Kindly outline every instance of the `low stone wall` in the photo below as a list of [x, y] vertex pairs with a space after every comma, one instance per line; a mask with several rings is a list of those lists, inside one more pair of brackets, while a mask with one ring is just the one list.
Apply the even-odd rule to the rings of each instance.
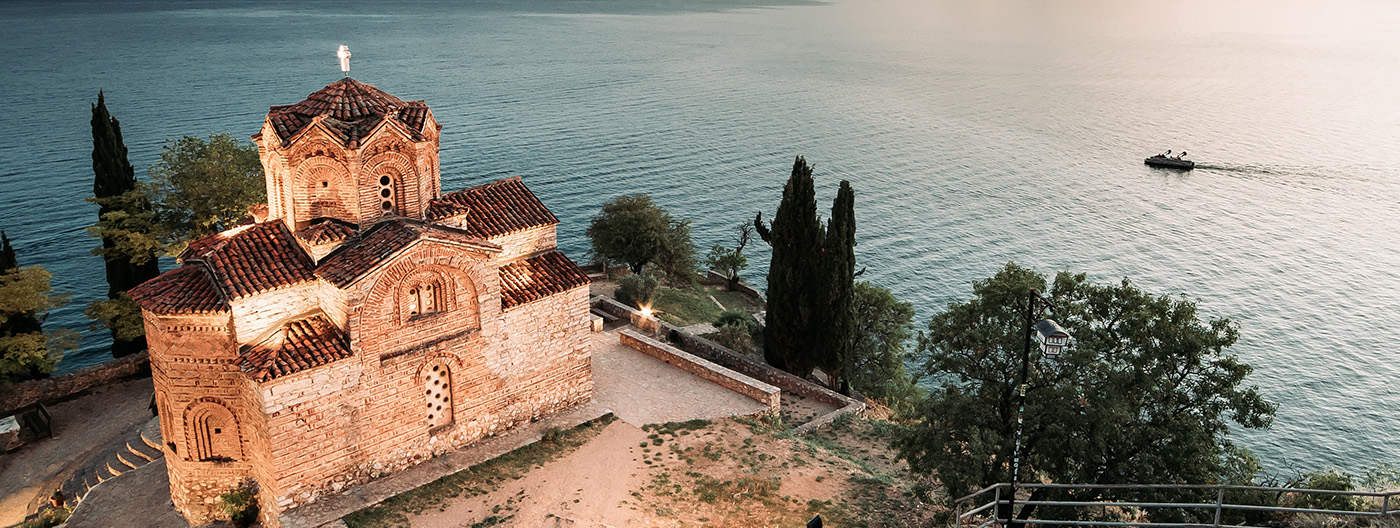
[[[702, 282], [709, 285], [728, 285], [728, 279], [723, 275], [713, 270], [707, 270], [706, 275]], [[766, 301], [766, 296], [760, 291], [745, 283], [740, 282], [735, 290], [748, 295]]]
[[[836, 392], [816, 383], [793, 375], [727, 348], [712, 341], [690, 334], [671, 324], [662, 322], [660, 326], [670, 341], [677, 344], [679, 348], [700, 358], [757, 380], [801, 396], [837, 406], [837, 410], [819, 417], [794, 429], [794, 434], [802, 434], [830, 423], [843, 414], [858, 413], [865, 409], [865, 403]], [[613, 299], [605, 297], [595, 297], [592, 302], [593, 308], [622, 318], [629, 318], [635, 310]]]
[[751, 398], [768, 407], [770, 413], [779, 410], [781, 399], [781, 392], [779, 388], [742, 375], [732, 370], [705, 360], [644, 335], [631, 329], [621, 329], [619, 333], [621, 343], [667, 363], [738, 393]]
[[0, 416], [5, 416], [22, 407], [36, 403], [50, 403], [92, 388], [129, 377], [150, 374], [149, 358], [146, 350], [136, 354], [98, 365], [47, 378], [11, 384], [0, 385]]

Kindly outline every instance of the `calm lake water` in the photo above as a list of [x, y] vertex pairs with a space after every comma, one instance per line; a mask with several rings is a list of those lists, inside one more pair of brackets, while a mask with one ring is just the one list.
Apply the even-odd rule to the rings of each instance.
[[[227, 131], [243, 138], [257, 132], [269, 105], [290, 104], [339, 77], [335, 46], [349, 44], [354, 76], [406, 99], [425, 99], [445, 126], [441, 147], [445, 190], [518, 174], [561, 217], [560, 244], [575, 259], [584, 258], [586, 221], [603, 201], [622, 193], [645, 192], [695, 225], [697, 247], [728, 240], [729, 226], [775, 209], [794, 154], [814, 163], [824, 209], [842, 178], [857, 189], [859, 256], [869, 278], [915, 304], [923, 321], [1011, 259], [1049, 273], [1067, 268], [1106, 282], [1129, 277], [1151, 292], [1188, 294], [1210, 315], [1234, 317], [1243, 330], [1236, 352], [1257, 368], [1253, 381], [1281, 406], [1272, 431], [1238, 435], [1273, 468], [1361, 468], [1377, 460], [1400, 461], [1400, 347], [1388, 339], [1400, 317], [1400, 73], [1400, 3], [1384, 1], [857, 0], [822, 2], [572, 0], [451, 2], [270, 2], [228, 9], [223, 2], [0, 2], [0, 131], [0, 224], [14, 241], [23, 264], [43, 264], [75, 302], [50, 316], [48, 327], [86, 328], [82, 305], [106, 293], [103, 271], [84, 228], [92, 223], [89, 106], [103, 88], [141, 175], [167, 138]], [[1148, 169], [1140, 159], [1168, 148], [1189, 150], [1202, 166], [1190, 174]], [[105, 332], [87, 332], [82, 348], [61, 364], [68, 370], [105, 361]], [[747, 277], [761, 284], [768, 256], [758, 249]]]

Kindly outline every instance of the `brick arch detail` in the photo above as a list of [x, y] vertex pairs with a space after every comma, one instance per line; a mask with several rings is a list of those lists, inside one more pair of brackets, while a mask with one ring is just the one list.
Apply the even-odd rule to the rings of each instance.
[[326, 156], [311, 157], [297, 165], [292, 174], [290, 189], [293, 203], [293, 220], [297, 223], [303, 223], [313, 219], [330, 217], [358, 224], [360, 204], [356, 202], [356, 185], [347, 167], [339, 161]]
[[[465, 317], [470, 328], [480, 328], [480, 312], [477, 300], [477, 288], [465, 271], [448, 266], [431, 264], [411, 270], [400, 278], [394, 288], [392, 296], [395, 314], [394, 322], [399, 325], [409, 324], [414, 317], [431, 315], [435, 313], [455, 312], [454, 317]], [[425, 286], [434, 290], [430, 293], [423, 292]]]
[[360, 204], [366, 220], [382, 216], [381, 177], [389, 176], [394, 200], [393, 214], [412, 217], [421, 217], [421, 211], [418, 186], [419, 174], [410, 156], [400, 151], [408, 148], [393, 144], [386, 149], [371, 156], [363, 163], [360, 178]]
[[[380, 271], [362, 287], [363, 299], [354, 309], [359, 321], [354, 326], [361, 334], [351, 337], [359, 343], [365, 353], [371, 356], [408, 348], [473, 329], [480, 331], [488, 318], [494, 316], [489, 302], [480, 301], [493, 285], [489, 280], [486, 256], [432, 241], [420, 241]], [[398, 295], [407, 278], [423, 270], [451, 277], [453, 309], [442, 314], [399, 319]], [[464, 313], [471, 314], [466, 320], [457, 316]]]
[[243, 456], [240, 428], [236, 417], [220, 398], [205, 397], [191, 402], [185, 409], [183, 423], [186, 448], [185, 459], [195, 461], [242, 460]]

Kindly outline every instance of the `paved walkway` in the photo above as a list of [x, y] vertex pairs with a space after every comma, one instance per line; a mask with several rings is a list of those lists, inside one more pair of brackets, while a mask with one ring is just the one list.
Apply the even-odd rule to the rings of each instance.
[[189, 523], [175, 509], [170, 499], [168, 472], [165, 459], [161, 458], [138, 469], [132, 470], [110, 479], [94, 487], [66, 524], [67, 528], [99, 528], [122, 527], [164, 528], [189, 528]]
[[43, 500], [91, 459], [114, 445], [123, 444], [135, 435], [152, 418], [148, 408], [152, 391], [152, 380], [148, 377], [127, 380], [96, 389], [84, 396], [47, 406], [51, 414], [53, 437], [35, 441], [12, 453], [0, 456], [0, 527], [22, 522], [31, 505]]
[[620, 343], [616, 331], [593, 333], [593, 356], [594, 400], [612, 410], [616, 416], [633, 426], [703, 418], [707, 419], [758, 413], [767, 409], [763, 404], [637, 351]]

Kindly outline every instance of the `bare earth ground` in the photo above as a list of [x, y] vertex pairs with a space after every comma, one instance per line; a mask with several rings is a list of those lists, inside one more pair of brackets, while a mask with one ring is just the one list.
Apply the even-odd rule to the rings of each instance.
[[742, 418], [650, 426], [642, 429], [616, 420], [583, 445], [485, 494], [448, 499], [442, 507], [407, 517], [411, 526], [429, 528], [507, 526], [542, 527], [747, 527], [800, 526], [820, 512], [830, 525], [886, 527], [928, 525], [936, 511], [908, 493], [918, 485], [879, 437], [880, 422], [844, 420], [833, 429], [798, 439], [764, 422]]
[[139, 429], [152, 418], [148, 408], [152, 390], [152, 380], [146, 377], [126, 380], [96, 389], [87, 394], [74, 399], [47, 406], [52, 418], [53, 438], [38, 440], [12, 453], [0, 456], [0, 527], [23, 522], [28, 505], [46, 497], [92, 457], [114, 442], [123, 442], [133, 437]]

